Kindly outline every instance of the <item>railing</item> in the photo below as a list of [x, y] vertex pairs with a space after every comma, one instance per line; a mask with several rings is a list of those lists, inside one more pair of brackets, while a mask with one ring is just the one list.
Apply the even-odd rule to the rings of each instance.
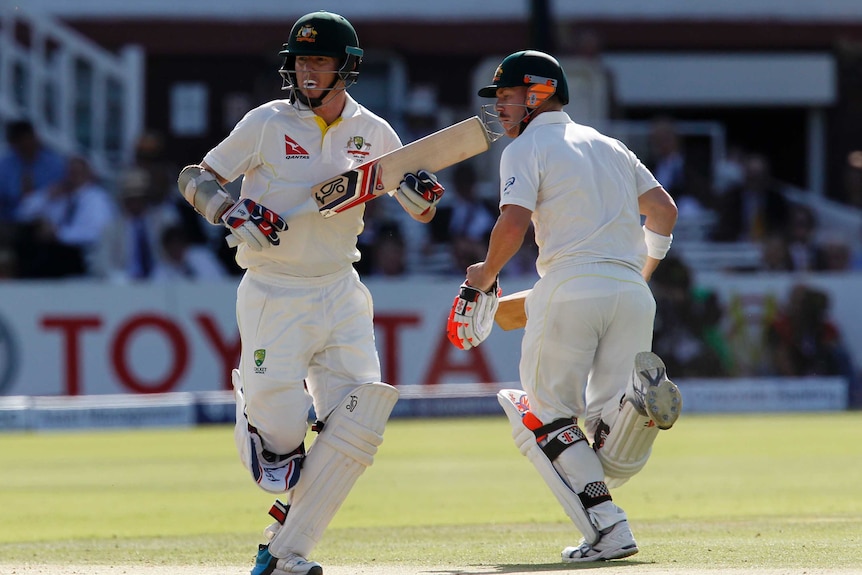
[[104, 49], [49, 16], [24, 9], [19, 5], [3, 2], [0, 6], [0, 122], [4, 125], [11, 120], [25, 118], [32, 121], [41, 139], [61, 153], [82, 155], [88, 158], [96, 171], [104, 176], [114, 173], [111, 167], [130, 160], [133, 147], [143, 128], [144, 61], [143, 49], [132, 46], [126, 47], [118, 55]]

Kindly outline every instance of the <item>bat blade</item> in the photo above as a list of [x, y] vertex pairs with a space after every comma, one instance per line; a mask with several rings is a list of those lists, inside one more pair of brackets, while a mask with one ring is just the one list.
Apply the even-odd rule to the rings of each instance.
[[402, 147], [320, 183], [312, 187], [312, 194], [322, 215], [329, 217], [394, 190], [398, 187], [405, 173], [414, 173], [421, 169], [436, 172], [489, 150], [491, 140], [487, 130], [477, 115], [467, 119], [417, 140]]
[[495, 321], [500, 328], [506, 331], [522, 328], [525, 326], [527, 319], [524, 302], [530, 290], [528, 289], [501, 297], [498, 304], [498, 308], [495, 314]]

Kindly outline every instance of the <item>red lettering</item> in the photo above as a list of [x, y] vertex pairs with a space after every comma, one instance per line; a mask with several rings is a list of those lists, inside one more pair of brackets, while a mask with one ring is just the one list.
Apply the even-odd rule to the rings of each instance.
[[85, 329], [92, 329], [100, 327], [102, 323], [98, 317], [92, 316], [70, 317], [49, 317], [44, 318], [40, 324], [45, 328], [57, 328], [60, 332], [63, 339], [63, 348], [65, 352], [64, 363], [66, 367], [66, 394], [72, 396], [80, 394], [80, 357], [79, 334]]
[[[168, 319], [155, 315], [142, 314], [131, 317], [125, 324], [121, 325], [113, 344], [110, 354], [114, 369], [121, 384], [137, 393], [161, 393], [170, 391], [174, 388], [186, 369], [189, 358], [187, 342], [179, 327]], [[167, 338], [174, 353], [172, 366], [167, 375], [160, 381], [144, 382], [130, 371], [126, 359], [127, 349], [134, 335], [141, 329], [156, 330]]]
[[217, 356], [221, 361], [222, 372], [224, 376], [222, 384], [223, 389], [229, 390], [232, 389], [231, 376], [231, 372], [233, 368], [239, 365], [241, 353], [241, 340], [237, 332], [232, 341], [222, 336], [217, 327], [216, 323], [211, 316], [203, 314], [198, 314], [195, 318], [197, 322], [201, 327], [204, 334], [215, 350]]
[[[489, 364], [484, 355], [482, 347], [475, 347], [465, 354], [453, 346], [449, 340], [445, 330], [440, 330], [437, 347], [433, 355], [429, 370], [423, 385], [434, 385], [440, 383], [447, 373], [473, 373], [475, 382], [488, 383], [496, 381], [493, 375]], [[463, 357], [467, 360], [463, 362], [453, 361], [457, 357]]]
[[399, 339], [399, 330], [406, 325], [416, 325], [420, 323], [420, 318], [417, 314], [407, 315], [389, 315], [382, 314], [374, 316], [375, 327], [380, 328], [383, 340], [382, 344], [384, 360], [382, 368], [382, 380], [393, 385], [398, 385], [399, 381], [398, 361], [400, 352]]

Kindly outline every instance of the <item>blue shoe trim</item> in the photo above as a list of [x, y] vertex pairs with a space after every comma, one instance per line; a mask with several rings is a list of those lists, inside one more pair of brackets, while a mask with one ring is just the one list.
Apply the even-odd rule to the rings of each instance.
[[276, 568], [277, 558], [271, 555], [267, 545], [260, 545], [256, 558], [255, 565], [251, 571], [251, 575], [271, 575]]

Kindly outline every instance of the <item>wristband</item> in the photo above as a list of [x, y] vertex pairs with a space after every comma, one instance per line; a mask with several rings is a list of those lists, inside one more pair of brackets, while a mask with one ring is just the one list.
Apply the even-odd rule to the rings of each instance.
[[645, 242], [647, 247], [647, 252], [649, 257], [659, 260], [664, 259], [672, 243], [673, 235], [665, 236], [649, 230], [644, 224], [643, 229]]

